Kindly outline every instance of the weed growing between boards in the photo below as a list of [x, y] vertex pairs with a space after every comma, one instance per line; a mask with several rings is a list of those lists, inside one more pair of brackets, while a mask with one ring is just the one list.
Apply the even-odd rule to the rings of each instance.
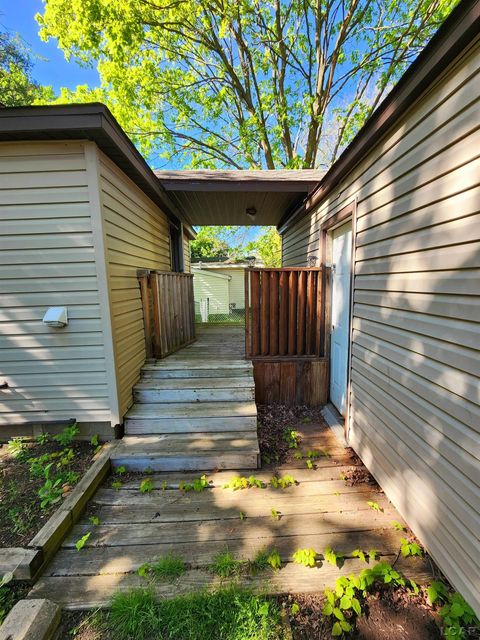
[[158, 601], [151, 589], [137, 589], [114, 595], [109, 611], [85, 613], [74, 616], [65, 615], [60, 634], [56, 639], [65, 638], [99, 640], [283, 640], [284, 634], [281, 622], [281, 606], [272, 598], [234, 587], [210, 592], [198, 592], [169, 600]]
[[97, 436], [90, 443], [73, 441], [78, 431], [77, 425], [68, 425], [62, 432], [56, 435], [43, 434], [34, 439], [13, 438], [4, 448], [7, 454], [0, 458], [1, 479], [0, 490], [0, 547], [22, 547], [31, 540], [88, 468], [92, 458], [99, 445]]

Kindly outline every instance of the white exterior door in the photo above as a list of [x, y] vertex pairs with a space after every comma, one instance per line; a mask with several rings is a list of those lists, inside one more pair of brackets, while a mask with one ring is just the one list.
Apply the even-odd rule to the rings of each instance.
[[332, 322], [331, 333], [330, 374], [330, 398], [332, 402], [344, 417], [346, 412], [347, 376], [349, 345], [349, 323], [351, 268], [352, 236], [352, 227], [351, 221], [332, 231], [332, 298], [331, 302], [332, 306], [331, 318]]

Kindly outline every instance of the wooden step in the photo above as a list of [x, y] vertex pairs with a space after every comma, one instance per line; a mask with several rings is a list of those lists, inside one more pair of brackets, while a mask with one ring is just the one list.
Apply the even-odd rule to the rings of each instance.
[[215, 432], [250, 431], [256, 433], [257, 421], [256, 405], [252, 402], [199, 402], [197, 403], [167, 403], [163, 404], [149, 403], [137, 403], [132, 406], [125, 419], [125, 431], [127, 435], [147, 434], [197, 433], [201, 432], [210, 433]]
[[206, 433], [171, 435], [155, 435], [138, 437], [126, 436], [110, 458], [114, 468], [123, 466], [129, 471], [142, 471], [149, 469], [156, 471], [208, 470], [217, 469], [234, 469], [242, 466], [248, 469], [257, 469], [259, 462], [259, 449], [256, 434], [249, 432], [241, 432], [233, 434], [220, 433], [216, 434]]
[[181, 378], [153, 380], [142, 380], [134, 388], [134, 398], [136, 402], [145, 403], [170, 403], [193, 402], [223, 402], [254, 401], [254, 385], [253, 378], [249, 376], [231, 378]]
[[164, 360], [153, 363], [145, 364], [142, 369], [141, 374], [143, 379], [195, 378], [226, 378], [250, 376], [253, 380], [253, 367], [251, 363], [243, 360], [234, 360], [224, 359], [220, 360], [203, 357], [197, 359], [191, 358], [176, 359], [172, 356]]

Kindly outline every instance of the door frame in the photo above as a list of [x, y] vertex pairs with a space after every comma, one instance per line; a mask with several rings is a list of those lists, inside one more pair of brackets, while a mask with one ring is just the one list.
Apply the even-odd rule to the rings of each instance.
[[[351, 417], [351, 372], [353, 321], [353, 299], [354, 295], [355, 255], [356, 220], [357, 202], [355, 198], [320, 225], [320, 265], [326, 266], [331, 263], [333, 231], [351, 220], [352, 226], [351, 258], [350, 289], [348, 319], [349, 324], [348, 333], [347, 373], [346, 384], [346, 407], [344, 423], [344, 433], [347, 443], [349, 434]], [[331, 325], [331, 269], [324, 269], [325, 278], [324, 317], [325, 352], [329, 357], [329, 378], [330, 376], [330, 347]]]

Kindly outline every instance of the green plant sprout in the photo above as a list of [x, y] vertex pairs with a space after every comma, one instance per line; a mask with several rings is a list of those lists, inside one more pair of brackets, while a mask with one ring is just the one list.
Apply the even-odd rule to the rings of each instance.
[[179, 484], [179, 489], [182, 491], [188, 492], [190, 491], [201, 492], [208, 488], [211, 483], [207, 479], [205, 474], [199, 478], [195, 478], [191, 483], [187, 483], [182, 480]]
[[118, 480], [112, 482], [111, 487], [116, 490], [118, 490], [123, 486], [123, 482], [122, 482]]
[[231, 489], [235, 491], [240, 490], [251, 488], [265, 488], [265, 484], [254, 476], [253, 475], [248, 478], [237, 476], [232, 477], [229, 482], [221, 486], [224, 489]]
[[335, 567], [342, 563], [344, 559], [344, 553], [334, 551], [331, 547], [327, 547], [324, 552], [324, 556], [326, 561]]
[[283, 431], [283, 435], [282, 437], [285, 443], [288, 445], [289, 449], [297, 449], [300, 440], [299, 436], [298, 431], [288, 428]]
[[401, 553], [403, 557], [413, 556], [417, 556], [421, 557], [423, 556], [423, 552], [420, 546], [415, 542], [411, 542], [405, 538], [400, 538], [401, 546]]
[[274, 490], [279, 488], [284, 489], [290, 486], [298, 484], [292, 476], [288, 474], [282, 477], [273, 476], [270, 481], [270, 485]]
[[368, 501], [367, 504], [372, 510], [379, 512], [383, 512], [383, 508], [381, 508], [377, 502], [372, 501]]
[[78, 540], [76, 541], [75, 546], [77, 550], [78, 551], [79, 551], [83, 548], [90, 537], [92, 532], [88, 532]]
[[100, 518], [99, 520], [98, 516], [91, 516], [90, 515], [89, 520], [92, 524], [92, 525], [96, 526], [100, 525]]
[[142, 493], [148, 493], [154, 490], [154, 485], [151, 479], [150, 478], [146, 478], [141, 481], [139, 487], [139, 491]]
[[277, 511], [275, 508], [272, 508], [271, 511], [271, 517], [275, 520], [280, 520], [281, 516], [281, 512]]
[[292, 557], [295, 563], [303, 565], [307, 567], [316, 567], [317, 553], [314, 549], [310, 548], [306, 548], [304, 549], [299, 549], [294, 552]]

